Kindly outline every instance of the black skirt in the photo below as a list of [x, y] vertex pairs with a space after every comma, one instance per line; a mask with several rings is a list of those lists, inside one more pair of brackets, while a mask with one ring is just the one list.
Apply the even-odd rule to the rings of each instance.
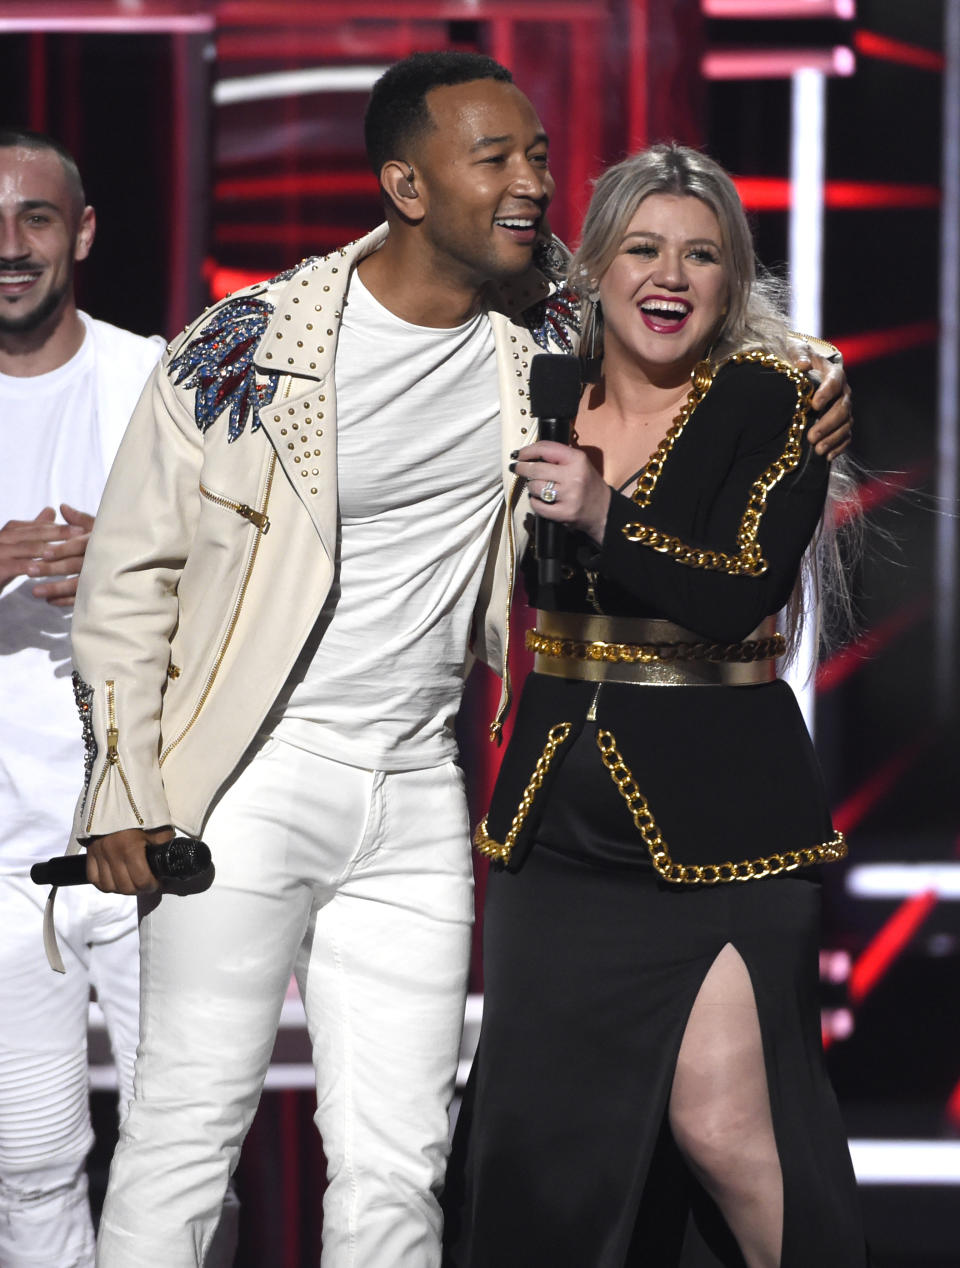
[[742, 1258], [716, 1209], [687, 1173], [666, 1128], [666, 1112], [678, 1051], [692, 1004], [712, 962], [728, 942], [741, 954], [753, 983], [761, 1029], [775, 1134], [783, 1170], [785, 1205], [782, 1268], [860, 1268], [866, 1261], [854, 1176], [835, 1098], [826, 1076], [820, 1040], [818, 982], [820, 885], [801, 873], [746, 883], [693, 888], [665, 884], [650, 870], [587, 863], [537, 844], [519, 874], [491, 873], [485, 908], [485, 1000], [482, 1037], [456, 1132], [445, 1197], [445, 1264], [457, 1268], [666, 1268], [671, 1264], [742, 1266]]

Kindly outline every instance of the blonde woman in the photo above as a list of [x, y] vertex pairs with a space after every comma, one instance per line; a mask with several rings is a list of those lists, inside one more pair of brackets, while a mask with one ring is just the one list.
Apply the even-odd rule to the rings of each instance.
[[612, 168], [598, 181], [572, 271], [583, 284], [585, 350], [603, 359], [580, 404], [572, 447], [539, 441], [519, 451], [514, 469], [528, 481], [532, 510], [567, 527], [563, 582], [548, 594], [527, 579], [539, 615], [530, 642], [537, 655], [477, 847], [494, 860], [485, 915], [485, 1011], [479, 1051], [456, 1141], [447, 1194], [448, 1262], [461, 1268], [666, 1266], [677, 1262], [689, 1208], [717, 1263], [755, 1268], [858, 1268], [866, 1262], [851, 1162], [820, 1049], [817, 993], [819, 870], [847, 853], [833, 828], [813, 750], [791, 690], [774, 672], [786, 645], [773, 616], [789, 602], [831, 501], [831, 466], [808, 445], [811, 385], [787, 360], [788, 333], [769, 284], [757, 277], [749, 230], [734, 186], [718, 164], [689, 148], [659, 145]]

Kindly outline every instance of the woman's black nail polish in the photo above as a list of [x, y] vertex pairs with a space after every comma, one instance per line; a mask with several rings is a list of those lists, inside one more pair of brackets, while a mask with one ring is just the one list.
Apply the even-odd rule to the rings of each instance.
[[510, 457], [515, 460], [518, 456], [520, 450], [515, 450], [511, 452]]

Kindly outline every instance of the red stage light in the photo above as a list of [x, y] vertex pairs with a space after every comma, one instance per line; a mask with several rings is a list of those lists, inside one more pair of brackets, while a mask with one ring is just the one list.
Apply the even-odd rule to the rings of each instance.
[[219, 300], [230, 294], [264, 280], [269, 274], [263, 270], [256, 271], [227, 268], [219, 266], [215, 260], [209, 258], [205, 261], [203, 272], [213, 301]]
[[935, 320], [912, 323], [890, 329], [854, 335], [837, 336], [832, 340], [840, 350], [848, 367], [854, 364], [870, 361], [918, 347], [936, 344], [940, 328]]
[[874, 988], [905, 949], [937, 904], [937, 892], [931, 889], [913, 896], [905, 901], [882, 927], [855, 962], [851, 971], [849, 990], [850, 999], [855, 1004], [860, 1004]]
[[864, 56], [890, 61], [925, 70], [939, 72], [943, 70], [945, 64], [943, 55], [931, 50], [864, 30], [858, 30], [854, 36], [854, 45], [858, 53]]
[[797, 72], [803, 70], [815, 70], [829, 76], [849, 76], [854, 74], [856, 66], [853, 51], [844, 45], [831, 48], [786, 48], [782, 49], [742, 48], [719, 48], [708, 50], [701, 59], [701, 72], [706, 80], [744, 80], [790, 78]]
[[327, 222], [314, 224], [301, 222], [286, 224], [269, 223], [253, 224], [242, 223], [217, 225], [214, 236], [218, 245], [262, 245], [276, 248], [278, 252], [285, 248], [290, 248], [307, 253], [312, 253], [322, 248], [331, 249], [355, 238], [363, 231], [356, 223], [335, 225]]
[[707, 17], [720, 18], [781, 19], [790, 18], [830, 18], [851, 19], [856, 16], [855, 0], [701, 0], [702, 11]]
[[286, 197], [377, 196], [379, 185], [372, 172], [342, 170], [319, 172], [296, 172], [273, 176], [246, 178], [229, 178], [218, 180], [214, 187], [214, 196], [218, 202], [233, 200], [252, 201]]
[[946, 1117], [949, 1123], [956, 1128], [960, 1126], [960, 1081], [954, 1088], [947, 1102], [946, 1109]]
[[895, 613], [834, 654], [818, 668], [816, 676], [816, 689], [818, 693], [825, 693], [834, 689], [860, 669], [900, 635], [915, 625], [929, 612], [931, 605], [930, 599], [925, 596]]
[[899, 779], [913, 766], [929, 743], [928, 736], [923, 736], [895, 754], [885, 762], [832, 812], [834, 827], [846, 835], [850, 834], [874, 807], [888, 794]]
[[[941, 191], [935, 186], [883, 182], [849, 181], [827, 181], [824, 194], [826, 208], [833, 210], [850, 210], [876, 208], [938, 208], [941, 201]], [[745, 208], [750, 211], [786, 211], [790, 209], [791, 193], [790, 182], [787, 178], [739, 176], [733, 179]]]
[[855, 516], [867, 514], [900, 496], [905, 491], [917, 488], [930, 476], [933, 461], [925, 459], [900, 472], [892, 472], [881, 477], [870, 478], [859, 485], [855, 498], [839, 504], [836, 513], [836, 524], [839, 528]]
[[856, 18], [856, 0], [701, 0], [700, 7], [709, 18]]
[[828, 181], [826, 187], [826, 206], [831, 209], [896, 208], [939, 208], [941, 200], [941, 192], [937, 186], [876, 182]]
[[105, 3], [82, 6], [71, 0], [55, 3], [48, 0], [39, 14], [35, 0], [26, 2], [5, 4], [0, 22], [0, 32], [95, 34], [194, 34], [211, 32], [216, 24], [213, 13], [172, 12], [168, 6], [154, 6], [151, 10], [137, 6], [139, 12], [125, 11], [126, 6]]
[[790, 182], [787, 178], [736, 176], [733, 179], [743, 205], [748, 211], [787, 211], [790, 205]]
[[[269, 30], [340, 23], [352, 16], [338, 0], [308, 0], [304, 3], [288, 2], [279, 6], [275, 0], [218, 0], [217, 19], [219, 28], [260, 26]], [[367, 0], [357, 15], [365, 21], [423, 21], [450, 22], [467, 20], [486, 21], [513, 17], [509, 7], [496, 0], [407, 0], [400, 6], [393, 0]], [[522, 18], [526, 21], [567, 21], [579, 19], [594, 21], [603, 13], [596, 0], [525, 0]]]

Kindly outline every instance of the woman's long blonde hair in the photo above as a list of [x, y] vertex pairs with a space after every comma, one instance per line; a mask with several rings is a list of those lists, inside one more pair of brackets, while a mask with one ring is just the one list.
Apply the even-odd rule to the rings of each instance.
[[[583, 225], [580, 245], [571, 261], [570, 280], [581, 296], [582, 346], [587, 354], [602, 355], [602, 314], [594, 291], [617, 254], [628, 226], [644, 198], [656, 193], [695, 197], [711, 209], [720, 227], [729, 286], [726, 311], [711, 341], [710, 358], [716, 364], [737, 353], [761, 348], [793, 363], [798, 339], [791, 334], [785, 314], [786, 285], [758, 263], [749, 226], [737, 191], [727, 172], [710, 157], [691, 148], [671, 143], [655, 145], [612, 166], [599, 177]], [[784, 617], [788, 661], [798, 649], [805, 621], [812, 616], [817, 622], [819, 642], [828, 642], [855, 623], [848, 572], [851, 562], [859, 555], [861, 518], [856, 508], [858, 483], [848, 463], [842, 457], [831, 464], [826, 504], [816, 535], [808, 549]], [[843, 526], [842, 550], [839, 530]]]

